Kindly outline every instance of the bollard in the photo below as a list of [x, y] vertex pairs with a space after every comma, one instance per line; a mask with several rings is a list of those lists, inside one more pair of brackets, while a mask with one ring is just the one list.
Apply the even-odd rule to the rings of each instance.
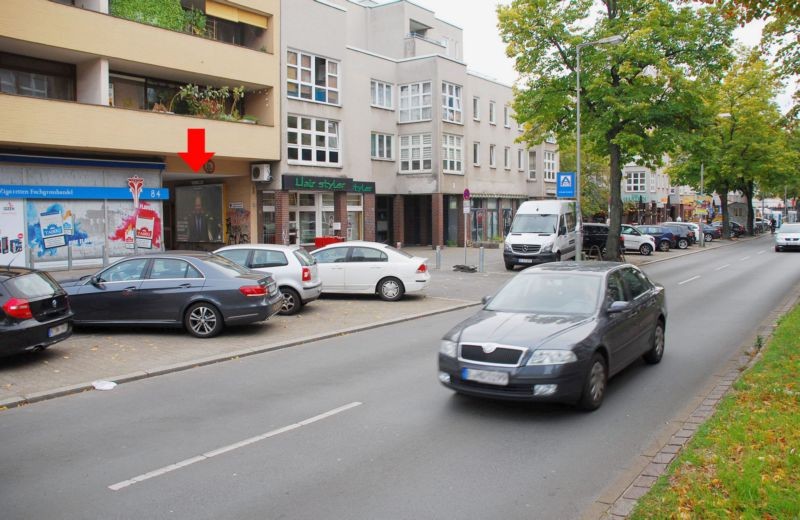
[[441, 263], [442, 257], [441, 246], [437, 244], [436, 249], [436, 269], [439, 270], [441, 269]]
[[480, 246], [479, 251], [479, 272], [484, 273], [482, 272], [485, 272], [484, 257], [485, 259], [484, 253], [485, 251], [484, 246]]
[[400, 249], [402, 248], [402, 244], [401, 242], [397, 242], [396, 245], [396, 249]]

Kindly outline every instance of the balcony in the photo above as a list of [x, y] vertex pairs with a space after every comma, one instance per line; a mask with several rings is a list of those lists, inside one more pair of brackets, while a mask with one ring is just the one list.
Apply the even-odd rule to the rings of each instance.
[[[280, 61], [277, 55], [127, 20], [92, 11], [64, 5], [46, 0], [3, 0], [3, 15], [0, 20], [0, 42], [12, 52], [53, 60], [54, 48], [58, 51], [60, 60], [76, 63], [95, 57], [107, 58], [111, 69], [122, 69], [141, 74], [189, 83], [243, 85], [249, 89], [279, 85]], [[277, 31], [270, 30], [271, 41], [264, 49], [277, 48]]]
[[206, 149], [216, 153], [216, 157], [253, 161], [276, 160], [280, 157], [280, 131], [277, 127], [203, 119], [194, 117], [135, 110], [13, 95], [0, 94], [0, 113], [4, 114], [4, 119], [15, 124], [0, 125], [0, 142], [5, 146], [17, 146], [35, 149], [68, 150], [72, 152], [101, 152], [132, 155], [152, 155], [175, 156], [178, 152], [187, 151], [187, 128], [206, 128]]

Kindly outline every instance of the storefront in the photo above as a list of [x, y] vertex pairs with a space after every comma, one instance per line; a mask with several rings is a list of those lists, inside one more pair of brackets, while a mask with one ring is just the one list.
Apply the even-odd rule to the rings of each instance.
[[0, 154], [0, 261], [4, 265], [32, 266], [45, 268], [96, 265], [143, 250], [163, 250], [163, 202], [169, 199], [169, 191], [162, 187], [163, 163], [88, 159]]

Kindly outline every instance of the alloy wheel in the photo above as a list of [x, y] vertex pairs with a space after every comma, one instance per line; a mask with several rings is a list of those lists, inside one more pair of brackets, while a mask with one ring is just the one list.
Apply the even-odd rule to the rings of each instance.
[[188, 320], [190, 329], [195, 335], [204, 337], [214, 333], [218, 325], [218, 317], [216, 312], [212, 309], [206, 306], [200, 305], [191, 310]]

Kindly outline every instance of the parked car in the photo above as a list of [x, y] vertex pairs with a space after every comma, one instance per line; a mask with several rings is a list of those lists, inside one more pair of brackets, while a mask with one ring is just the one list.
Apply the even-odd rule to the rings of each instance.
[[508, 234], [504, 242], [503, 260], [507, 270], [513, 270], [516, 265], [530, 266], [536, 264], [574, 258], [576, 249], [576, 222], [574, 201], [564, 200], [537, 200], [523, 202], [516, 213]]
[[250, 269], [271, 274], [283, 296], [283, 304], [280, 314], [285, 315], [293, 315], [300, 311], [302, 306], [315, 300], [321, 295], [322, 285], [314, 258], [304, 249], [297, 245], [259, 244], [226, 246], [214, 252], [240, 265]]
[[[738, 237], [744, 235], [746, 231], [744, 227], [740, 224], [734, 221], [729, 221], [729, 228], [731, 236]], [[722, 228], [723, 224], [722, 221], [713, 221], [711, 226], [719, 230], [719, 234], [721, 238], [722, 232]]]
[[674, 222], [663, 222], [658, 224], [659, 226], [666, 227], [676, 236], [676, 245], [678, 249], [686, 249], [687, 247], [695, 242], [695, 236], [694, 231], [691, 230], [689, 226], [684, 223]]
[[721, 239], [722, 233], [721, 228], [717, 228], [708, 224], [703, 224], [704, 240], [706, 242], [711, 242], [716, 239]]
[[0, 269], [0, 357], [26, 351], [42, 350], [69, 337], [72, 333], [72, 314], [67, 293], [52, 276], [45, 272], [26, 268], [9, 266]]
[[621, 234], [624, 240], [625, 249], [638, 251], [641, 255], [646, 256], [650, 255], [655, 250], [656, 244], [654, 237], [642, 233], [633, 226], [626, 224], [622, 224], [621, 229]]
[[640, 225], [635, 227], [643, 234], [653, 236], [658, 249], [664, 253], [677, 246], [677, 239], [674, 233], [667, 227], [651, 225]]
[[783, 223], [777, 231], [775, 235], [775, 251], [778, 252], [792, 250], [800, 250], [800, 223]]
[[[607, 241], [609, 230], [608, 225], [601, 223], [582, 223], [583, 235], [583, 239], [582, 250], [589, 255], [596, 255], [599, 251], [599, 256], [604, 259], [607, 257]], [[625, 248], [624, 245], [624, 238], [620, 235], [619, 248], [619, 252], [623, 253]]]
[[62, 285], [69, 294], [76, 325], [106, 325], [183, 327], [195, 337], [208, 338], [218, 335], [226, 326], [263, 321], [280, 311], [283, 304], [283, 298], [271, 276], [251, 271], [221, 256], [206, 252], [172, 252], [129, 256], [94, 274]]
[[317, 262], [323, 293], [345, 293], [378, 294], [382, 300], [397, 301], [406, 293], [418, 292], [424, 289], [430, 280], [425, 258], [415, 257], [385, 244], [362, 241], [352, 241], [327, 245], [310, 253]]
[[641, 356], [649, 363], [658, 363], [663, 357], [667, 313], [664, 288], [654, 283], [639, 269], [631, 265], [612, 262], [565, 262], [545, 264], [527, 269], [508, 282], [491, 298], [484, 298], [484, 306], [477, 314], [455, 326], [442, 338], [438, 358], [439, 380], [445, 386], [459, 393], [488, 398], [529, 401], [553, 401], [575, 403], [587, 410], [598, 409], [605, 397], [607, 380]]

